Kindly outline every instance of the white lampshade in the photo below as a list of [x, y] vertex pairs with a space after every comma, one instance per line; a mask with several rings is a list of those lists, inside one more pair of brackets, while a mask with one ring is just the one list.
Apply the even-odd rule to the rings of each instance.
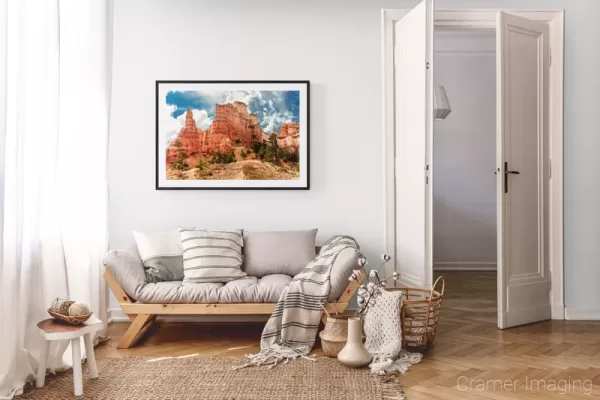
[[451, 108], [446, 91], [444, 86], [438, 85], [434, 85], [434, 120], [442, 120], [446, 118], [451, 112]]

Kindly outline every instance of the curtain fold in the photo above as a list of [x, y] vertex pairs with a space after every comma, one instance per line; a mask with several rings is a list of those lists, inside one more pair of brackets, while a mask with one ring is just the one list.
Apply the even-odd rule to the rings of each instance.
[[[45, 310], [55, 297], [64, 296], [88, 304], [96, 316], [106, 322], [106, 293], [102, 278], [102, 257], [108, 246], [107, 220], [108, 198], [107, 161], [112, 53], [112, 0], [5, 0], [0, 5], [0, 96], [0, 191], [2, 232], [0, 274], [0, 398], [10, 398], [19, 393], [26, 382], [34, 377], [42, 341], [36, 323], [49, 317]], [[52, 369], [60, 369], [72, 364], [66, 342], [52, 346], [48, 366]]]

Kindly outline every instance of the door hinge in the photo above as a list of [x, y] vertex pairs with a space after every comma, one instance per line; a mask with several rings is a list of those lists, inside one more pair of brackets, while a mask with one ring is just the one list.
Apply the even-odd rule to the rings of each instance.
[[429, 183], [429, 165], [426, 165], [425, 172], [425, 182], [427, 186]]
[[431, 69], [430, 68], [430, 62], [427, 61], [425, 65], [427, 70]]

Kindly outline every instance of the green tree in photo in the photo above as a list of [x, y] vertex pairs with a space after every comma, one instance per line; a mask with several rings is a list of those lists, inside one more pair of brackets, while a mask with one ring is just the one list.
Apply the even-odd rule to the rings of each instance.
[[211, 163], [216, 164], [222, 164], [233, 163], [236, 161], [234, 151], [226, 152], [215, 151], [212, 155]]
[[206, 170], [208, 170], [209, 166], [207, 162], [205, 160], [201, 159], [197, 162], [197, 163], [195, 167], [196, 168], [195, 175], [197, 179], [201, 179], [206, 173]]

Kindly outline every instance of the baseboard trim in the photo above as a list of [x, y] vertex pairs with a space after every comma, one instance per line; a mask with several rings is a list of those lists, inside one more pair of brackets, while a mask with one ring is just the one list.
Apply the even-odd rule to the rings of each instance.
[[[165, 315], [156, 317], [158, 321], [173, 322], [266, 322], [270, 315]], [[108, 323], [121, 322], [129, 322], [130, 320], [128, 316], [119, 308], [112, 308], [108, 310]]]
[[553, 320], [565, 320], [565, 309], [564, 304], [551, 304], [551, 316]]
[[439, 271], [497, 271], [497, 262], [435, 262], [433, 265], [434, 270]]
[[600, 308], [592, 307], [565, 307], [564, 310], [565, 320], [583, 320], [596, 321], [600, 320]]

